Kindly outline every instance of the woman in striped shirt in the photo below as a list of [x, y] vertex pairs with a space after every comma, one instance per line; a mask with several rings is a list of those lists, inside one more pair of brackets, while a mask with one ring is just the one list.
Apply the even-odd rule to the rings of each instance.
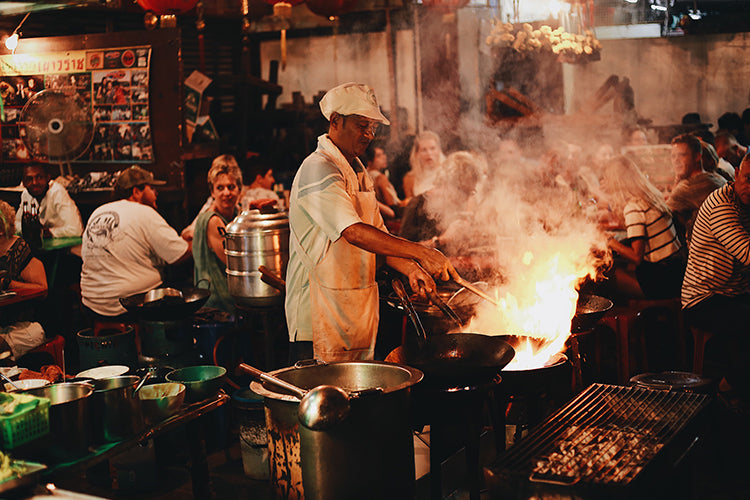
[[610, 196], [610, 204], [616, 213], [622, 213], [627, 231], [627, 239], [620, 242], [612, 236], [607, 243], [612, 250], [634, 265], [634, 272], [620, 267], [615, 270], [616, 288], [632, 297], [655, 299], [679, 297], [685, 266], [685, 253], [677, 237], [671, 214], [662, 195], [630, 159], [619, 155], [605, 169], [605, 184]]

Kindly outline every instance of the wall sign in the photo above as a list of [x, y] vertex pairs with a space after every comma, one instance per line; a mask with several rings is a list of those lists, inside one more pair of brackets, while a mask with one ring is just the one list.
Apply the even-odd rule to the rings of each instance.
[[154, 159], [150, 122], [149, 95], [150, 46], [109, 48], [42, 54], [21, 54], [0, 56], [0, 137], [2, 141], [2, 162], [26, 162], [32, 159], [35, 148], [25, 141], [18, 125], [25, 105], [40, 91], [46, 89], [60, 89], [77, 95], [91, 109], [93, 136], [90, 146], [75, 162], [88, 163], [153, 163]]

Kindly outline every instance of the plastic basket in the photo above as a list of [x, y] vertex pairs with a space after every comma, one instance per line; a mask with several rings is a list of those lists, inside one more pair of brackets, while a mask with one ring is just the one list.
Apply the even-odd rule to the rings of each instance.
[[[13, 413], [9, 415], [0, 415], [0, 434], [2, 445], [2, 449], [12, 449], [49, 433], [49, 416], [50, 400], [46, 398], [34, 397], [31, 401], [19, 404]], [[9, 394], [6, 396], [16, 397], [15, 395]]]

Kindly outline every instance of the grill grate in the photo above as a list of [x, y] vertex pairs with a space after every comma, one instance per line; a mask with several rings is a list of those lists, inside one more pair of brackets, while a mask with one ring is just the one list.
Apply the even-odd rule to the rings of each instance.
[[537, 427], [524, 439], [499, 458], [497, 468], [512, 474], [528, 476], [531, 480], [569, 485], [578, 483], [628, 485], [634, 480], [672, 438], [708, 405], [709, 397], [705, 395], [654, 390], [637, 387], [627, 387], [599, 384], [593, 384]]

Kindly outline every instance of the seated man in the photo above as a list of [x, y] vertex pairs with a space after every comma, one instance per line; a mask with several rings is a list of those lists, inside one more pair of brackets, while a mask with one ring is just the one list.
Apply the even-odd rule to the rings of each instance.
[[742, 146], [732, 134], [726, 131], [720, 131], [715, 138], [716, 151], [720, 157], [730, 163], [734, 168], [738, 168], [742, 158], [748, 153], [748, 147]]
[[750, 157], [745, 157], [741, 163], [734, 183], [725, 185], [710, 194], [699, 210], [694, 226], [690, 243], [687, 267], [682, 287], [681, 300], [687, 322], [692, 325], [719, 335], [730, 343], [726, 379], [733, 388], [743, 391], [746, 397], [750, 397], [749, 340], [747, 333], [747, 322], [750, 317]]
[[280, 200], [276, 192], [272, 190], [275, 180], [272, 168], [264, 160], [259, 157], [252, 157], [247, 162], [246, 178], [252, 180], [250, 184], [243, 187], [240, 199], [240, 205], [242, 210], [246, 210], [250, 208], [255, 208], [257, 204], [262, 202], [264, 206], [270, 204], [270, 200], [274, 201], [278, 209], [284, 208], [279, 204]]
[[94, 319], [100, 316], [110, 321], [129, 321], [125, 308], [120, 304], [119, 299], [156, 288], [162, 284], [162, 271], [166, 264], [175, 264], [183, 261], [191, 255], [191, 245], [179, 236], [156, 211], [157, 192], [153, 186], [165, 184], [166, 182], [154, 180], [153, 174], [137, 166], [133, 166], [120, 173], [115, 186], [115, 201], [101, 206], [92, 213], [83, 235], [82, 254], [81, 292], [83, 305], [90, 310]]
[[683, 244], [689, 241], [693, 222], [698, 209], [709, 194], [726, 183], [725, 179], [715, 172], [707, 172], [702, 165], [702, 151], [701, 140], [696, 136], [689, 134], [681, 134], [672, 139], [671, 161], [674, 171], [676, 182], [667, 201], [667, 205], [673, 215], [680, 239]]
[[16, 229], [20, 231], [24, 206], [38, 206], [40, 221], [43, 227], [45, 237], [76, 237], [81, 236], [83, 229], [80, 213], [77, 207], [65, 188], [60, 184], [52, 180], [45, 164], [39, 163], [31, 163], [24, 166], [23, 177], [24, 189], [22, 193], [20, 206], [16, 213], [15, 222]]

